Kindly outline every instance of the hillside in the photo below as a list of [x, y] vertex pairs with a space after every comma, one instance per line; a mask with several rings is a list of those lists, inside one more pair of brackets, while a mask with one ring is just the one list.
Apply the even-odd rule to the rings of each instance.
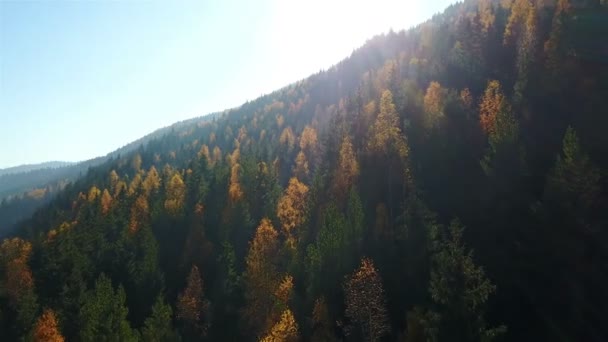
[[102, 161], [62, 189], [0, 245], [0, 332], [3, 340], [47, 336], [69, 340], [164, 341], [297, 341], [453, 341], [528, 340], [603, 341], [608, 339], [604, 318], [608, 313], [607, 278], [608, 234], [608, 116], [608, 40], [608, 8], [605, 3], [586, 1], [479, 0], [455, 4], [428, 21], [409, 30], [374, 37], [340, 63], [306, 79], [222, 113], [185, 122]]
[[0, 169], [0, 176], [8, 174], [23, 173], [41, 169], [53, 169], [63, 167], [72, 164], [71, 162], [53, 161], [46, 162], [35, 164], [28, 164], [11, 167], [3, 168], [5, 169]]
[[161, 128], [106, 155], [75, 163], [53, 162], [31, 165], [25, 165], [0, 170], [0, 238], [10, 233], [19, 222], [29, 217], [39, 208], [50, 202], [66, 185], [75, 181], [84, 174], [86, 174], [89, 168], [95, 167], [115, 158], [133, 151], [141, 147], [151, 140], [159, 138], [177, 129], [208, 120], [212, 120], [217, 114], [213, 113], [197, 118], [181, 121], [167, 127]]

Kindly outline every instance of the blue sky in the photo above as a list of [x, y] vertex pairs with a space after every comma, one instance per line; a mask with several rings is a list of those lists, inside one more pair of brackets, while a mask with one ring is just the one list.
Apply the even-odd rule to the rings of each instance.
[[371, 0], [367, 1], [343, 0], [178, 1], [53, 1], [24, 1], [0, 0], [0, 168], [52, 160], [79, 161], [106, 154], [156, 129], [181, 120], [237, 106], [337, 63], [375, 34], [410, 27], [443, 10], [451, 1]]

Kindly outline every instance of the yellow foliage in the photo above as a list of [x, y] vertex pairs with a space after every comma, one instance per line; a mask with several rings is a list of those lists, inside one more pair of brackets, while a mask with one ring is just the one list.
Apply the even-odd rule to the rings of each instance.
[[138, 172], [134, 177], [129, 186], [128, 193], [129, 197], [130, 196], [134, 195], [138, 191], [142, 184], [142, 178], [140, 174]]
[[496, 79], [489, 81], [479, 106], [480, 124], [483, 131], [489, 135], [495, 131], [496, 119], [497, 115], [504, 103], [505, 99], [501, 89], [500, 84]]
[[409, 148], [400, 128], [398, 115], [393, 100], [392, 94], [388, 89], [382, 93], [380, 108], [380, 112], [375, 122], [371, 128], [371, 136], [368, 145], [371, 151], [388, 154], [393, 150], [404, 160], [409, 156]]
[[293, 149], [293, 148], [295, 144], [295, 136], [291, 127], [287, 126], [281, 133], [279, 141], [281, 145], [286, 145], [289, 150]]
[[107, 189], [104, 189], [102, 195], [101, 200], [101, 204], [102, 212], [104, 215], [108, 213], [110, 209], [112, 200], [112, 198], [110, 194]]
[[340, 203], [346, 198], [346, 197], [352, 186], [356, 181], [359, 175], [359, 166], [350, 137], [347, 134], [343, 139], [340, 147], [339, 154], [338, 164], [333, 184], [334, 193]]
[[45, 188], [36, 188], [38, 189], [34, 189], [27, 193], [27, 196], [34, 199], [40, 199], [46, 195], [46, 191], [47, 192]]
[[231, 172], [229, 188], [228, 192], [231, 203], [235, 203], [241, 200], [244, 194], [240, 185], [239, 180], [240, 176], [241, 168], [240, 164], [236, 163], [231, 167]]
[[208, 163], [212, 162], [211, 161], [211, 158], [209, 149], [207, 145], [203, 144], [201, 147], [200, 151], [198, 153], [198, 157], [201, 158], [205, 157]]
[[495, 16], [493, 8], [493, 4], [491, 0], [480, 0], [478, 3], [479, 18], [482, 25], [482, 30], [486, 34], [493, 25], [495, 21]]
[[143, 188], [147, 195], [148, 195], [153, 192], [158, 190], [160, 188], [161, 182], [160, 177], [155, 167], [151, 166], [143, 183]]
[[123, 192], [127, 191], [127, 183], [121, 180], [117, 183], [114, 193], [114, 197], [116, 198]]
[[293, 277], [290, 275], [286, 275], [281, 282], [275, 292], [275, 296], [282, 305], [286, 306], [288, 303], [289, 299], [290, 299], [293, 288]]
[[185, 185], [179, 173], [175, 173], [171, 178], [167, 186], [166, 192], [165, 208], [170, 215], [174, 216], [178, 216], [182, 209], [185, 201], [186, 189]]
[[293, 243], [293, 230], [304, 222], [305, 216], [306, 205], [309, 190], [307, 186], [294, 177], [292, 177], [289, 182], [288, 186], [283, 195], [278, 202], [277, 215], [281, 222], [284, 233], [288, 240], [288, 243]]
[[432, 81], [429, 86], [424, 97], [424, 101], [425, 117], [424, 124], [427, 129], [430, 128], [435, 127], [444, 116], [444, 91], [441, 86], [438, 82]]
[[94, 187], [91, 187], [88, 193], [87, 199], [89, 202], [93, 202], [101, 193], [101, 192], [96, 186], [92, 186]]
[[318, 139], [316, 130], [310, 126], [308, 124], [304, 129], [301, 135], [300, 140], [300, 148], [304, 151], [308, 152], [312, 151], [317, 148], [318, 143]]
[[295, 165], [293, 171], [294, 174], [297, 178], [302, 179], [307, 179], [309, 174], [309, 169], [308, 162], [306, 158], [306, 157], [302, 151], [300, 151], [297, 156], [295, 161]]
[[140, 227], [142, 222], [143, 222], [147, 219], [149, 211], [149, 207], [147, 199], [145, 195], [140, 195], [136, 200], [134, 204], [131, 209], [131, 214], [129, 226], [130, 233], [135, 233]]
[[275, 299], [273, 295], [277, 288], [278, 278], [277, 266], [276, 266], [279, 250], [278, 234], [269, 219], [263, 218], [256, 230], [254, 238], [250, 243], [248, 253], [245, 260], [246, 264], [246, 270], [244, 278], [246, 305], [244, 309], [244, 316], [249, 326], [257, 332], [266, 331], [266, 321], [275, 305]]
[[110, 191], [114, 193], [116, 193], [117, 189], [116, 190], [120, 178], [114, 169], [110, 173], [109, 178], [110, 176]]
[[37, 321], [34, 328], [33, 337], [34, 342], [63, 342], [64, 338], [61, 334], [59, 330], [58, 323], [57, 319], [53, 310], [49, 309], [45, 309], [41, 317]]
[[276, 323], [265, 337], [260, 340], [262, 342], [296, 342], [299, 338], [298, 326], [290, 309], [286, 309], [282, 314], [279, 322]]

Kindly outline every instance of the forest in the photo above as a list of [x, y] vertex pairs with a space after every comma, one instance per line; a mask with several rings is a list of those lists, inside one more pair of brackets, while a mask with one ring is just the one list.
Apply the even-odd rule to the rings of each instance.
[[587, 0], [465, 0], [409, 30], [376, 36], [334, 67], [235, 108], [168, 129], [133, 148], [112, 156], [54, 192], [32, 216], [20, 222], [0, 244], [0, 339], [4, 341], [448, 341], [608, 341], [608, 290], [608, 115], [608, 2]]

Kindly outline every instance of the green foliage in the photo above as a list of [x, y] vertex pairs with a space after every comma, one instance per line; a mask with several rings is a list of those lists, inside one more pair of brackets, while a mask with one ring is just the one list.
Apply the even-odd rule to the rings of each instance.
[[179, 341], [179, 337], [173, 327], [173, 313], [170, 305], [166, 303], [160, 294], [153, 305], [151, 315], [145, 320], [143, 329], [142, 330], [142, 338], [144, 341], [157, 342], [164, 342]]
[[79, 334], [82, 341], [138, 341], [138, 332], [132, 329], [127, 319], [128, 311], [126, 305], [126, 295], [122, 286], [119, 286], [117, 290], [114, 290], [111, 280], [103, 274], [100, 275], [95, 284], [95, 288], [88, 291], [83, 305], [80, 312], [79, 320], [81, 329]]
[[443, 236], [442, 232], [435, 230], [431, 232], [434, 243], [429, 291], [438, 308], [438, 340], [449, 339], [455, 341], [488, 341], [505, 331], [504, 327], [488, 329], [485, 323], [483, 313], [489, 297], [496, 289], [486, 276], [482, 268], [474, 264], [472, 251], [466, 250], [463, 240], [463, 228], [459, 221], [453, 220], [449, 227], [448, 237]]
[[[608, 164], [608, 123], [601, 109], [608, 107], [608, 76], [598, 44], [608, 17], [605, 7], [596, 4], [523, 0], [498, 2], [481, 0], [461, 2], [411, 30], [377, 36], [332, 68], [233, 109], [179, 123], [116, 153], [78, 170], [90, 169], [74, 182], [47, 185], [0, 204], [0, 229], [10, 228], [24, 215], [32, 218], [16, 225], [15, 235], [31, 243], [31, 252], [14, 263], [2, 261], [0, 295], [0, 336], [11, 341], [25, 336], [41, 308], [53, 308], [66, 340], [132, 340], [138, 337], [132, 326], [142, 331], [142, 340], [207, 339], [211, 340], [288, 339], [337, 340], [356, 330], [350, 337], [391, 340], [401, 333], [406, 340], [490, 340], [502, 331], [486, 327], [508, 325], [507, 340], [608, 340], [602, 317], [608, 316], [608, 302], [604, 293], [608, 216], [605, 175]], [[468, 227], [465, 235], [457, 222], [444, 232], [444, 224], [456, 216]], [[371, 326], [368, 308], [373, 304], [382, 313]], [[201, 272], [198, 278], [184, 284], [193, 265]], [[353, 271], [364, 256], [373, 258], [363, 270]], [[172, 306], [179, 323], [173, 328]]]

